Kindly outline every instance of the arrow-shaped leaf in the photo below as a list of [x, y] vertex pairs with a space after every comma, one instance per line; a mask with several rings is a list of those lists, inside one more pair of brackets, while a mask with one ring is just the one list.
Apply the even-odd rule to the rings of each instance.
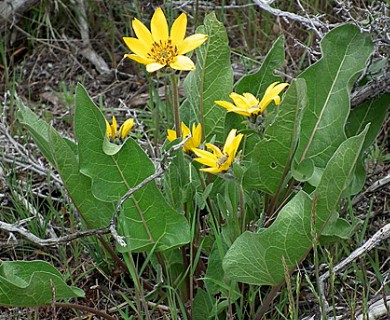
[[77, 208], [88, 228], [100, 228], [108, 225], [114, 212], [114, 204], [100, 201], [93, 196], [91, 192], [91, 179], [80, 173], [77, 152], [77, 145], [73, 142], [62, 137], [47, 123], [39, 118], [26, 106], [19, 104], [19, 119], [28, 129], [34, 140], [44, 155], [59, 173], [74, 204]]
[[[106, 124], [103, 115], [91, 100], [83, 87], [78, 84], [76, 93], [75, 129], [78, 142], [81, 172], [92, 179], [92, 194], [101, 201], [116, 203], [130, 189], [135, 187], [146, 178], [153, 174], [155, 170], [152, 162], [134, 140], [127, 139], [120, 150], [116, 154], [109, 155], [104, 152], [103, 146], [105, 142]], [[120, 230], [127, 239], [128, 246], [122, 250], [137, 251], [150, 250], [155, 244], [157, 250], [164, 250], [185, 244], [189, 241], [189, 226], [185, 217], [177, 213], [167, 202], [153, 181], [134, 193], [125, 201], [119, 223]]]
[[346, 138], [344, 128], [350, 109], [349, 97], [351, 88], [358, 75], [364, 68], [367, 60], [372, 53], [373, 47], [369, 34], [361, 33], [358, 27], [351, 25], [343, 25], [329, 32], [320, 43], [323, 55], [319, 61], [304, 71], [299, 77], [306, 80], [308, 96], [308, 104], [303, 117], [301, 128], [300, 143], [295, 157], [298, 164], [309, 157], [314, 163], [315, 167], [324, 168], [338, 147]]

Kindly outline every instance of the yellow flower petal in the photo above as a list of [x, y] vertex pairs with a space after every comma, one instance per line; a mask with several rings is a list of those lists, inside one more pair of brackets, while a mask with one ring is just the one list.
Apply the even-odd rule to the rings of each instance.
[[164, 67], [166, 65], [159, 64], [161, 63], [154, 62], [146, 65], [146, 70], [150, 73], [154, 72]]
[[116, 137], [117, 131], [117, 122], [115, 116], [112, 117], [111, 132], [111, 137], [114, 138]]
[[195, 158], [194, 160], [205, 165], [213, 167], [217, 165], [216, 164], [218, 159], [213, 153], [203, 150], [197, 148], [193, 148], [192, 151], [200, 158]]
[[148, 64], [153, 63], [154, 60], [150, 59], [146, 59], [142, 57], [138, 56], [134, 54], [125, 54], [126, 57], [135, 61], [139, 63], [147, 65]]
[[150, 48], [142, 41], [136, 38], [128, 37], [123, 37], [123, 39], [128, 48], [138, 56], [146, 59], [148, 58], [148, 54], [150, 50]]
[[199, 147], [200, 143], [201, 145], [202, 135], [202, 128], [201, 124], [198, 124], [195, 128], [195, 124], [194, 123], [192, 127], [193, 143], [194, 147]]
[[281, 100], [280, 96], [275, 96], [273, 99], [273, 100], [275, 104], [275, 105], [279, 105], [281, 101]]
[[218, 158], [223, 156], [223, 154], [221, 150], [216, 146], [210, 143], [206, 143], [205, 146], [213, 152], [216, 157], [218, 157]]
[[275, 82], [270, 85], [267, 88], [261, 101], [260, 100], [261, 112], [262, 112], [266, 109], [271, 102], [274, 101], [276, 105], [280, 104], [280, 99], [279, 95], [282, 90], [289, 85], [287, 84], [289, 83], [283, 83], [277, 84], [280, 82]]
[[151, 20], [151, 30], [152, 36], [155, 42], [164, 41], [168, 40], [169, 36], [168, 24], [165, 16], [161, 8], [157, 8]]
[[106, 125], [106, 136], [107, 138], [111, 138], [112, 137], [111, 128], [111, 127], [108, 121], [105, 119]]
[[130, 118], [129, 118], [122, 124], [120, 128], [119, 133], [120, 138], [125, 139], [129, 132], [133, 127], [134, 125], [134, 119]]
[[181, 130], [183, 138], [183, 139], [189, 135], [191, 134], [190, 129], [183, 123], [185, 122], [181, 122]]
[[205, 165], [209, 167], [200, 169], [202, 171], [212, 173], [217, 173], [227, 171], [230, 167], [234, 159], [241, 141], [243, 134], [236, 135], [237, 129], [232, 129], [228, 135], [225, 144], [223, 148], [223, 152], [216, 146], [206, 142], [205, 146], [213, 152], [210, 152], [195, 148], [191, 150], [199, 157], [194, 159], [196, 161]]
[[171, 28], [170, 39], [172, 40], [173, 44], [173, 45], [181, 43], [184, 40], [186, 31], [187, 23], [187, 18], [186, 14], [182, 13], [174, 22]]
[[208, 36], [203, 34], [195, 34], [186, 38], [179, 44], [178, 45], [178, 53], [182, 55], [195, 49], [201, 45], [207, 40]]
[[258, 100], [253, 94], [249, 93], [243, 93], [244, 98], [246, 99], [247, 103], [250, 107], [252, 107], [259, 104], [259, 101]]
[[238, 148], [243, 137], [243, 134], [238, 134], [233, 140], [230, 145], [228, 145], [224, 148], [226, 148], [226, 152], [229, 156], [229, 158], [227, 162], [229, 166], [231, 165], [236, 155]]
[[232, 129], [229, 133], [227, 137], [224, 145], [223, 152], [227, 152], [228, 151], [227, 149], [233, 142], [236, 135], [237, 130], [236, 129]]
[[132, 22], [132, 26], [135, 33], [138, 39], [139, 39], [145, 43], [149, 43], [149, 44], [153, 42], [153, 38], [150, 31], [149, 30], [142, 22], [135, 18], [134, 19]]
[[237, 108], [236, 107], [235, 105], [227, 101], [214, 101], [214, 103], [218, 105], [223, 107], [229, 111], [232, 111]]
[[203, 168], [199, 169], [200, 171], [207, 172], [212, 174], [216, 174], [221, 172], [224, 171], [221, 167], [219, 168], [215, 167], [212, 167], [208, 168]]
[[[202, 130], [201, 124], [198, 124], [196, 127], [194, 122], [192, 128], [192, 133], [189, 128], [189, 127], [186, 126], [184, 122], [181, 122], [182, 139], [184, 140], [189, 134], [192, 137], [188, 139], [182, 149], [184, 153], [185, 152], [191, 151], [193, 148], [197, 148], [201, 144]], [[176, 132], [173, 130], [168, 130], [168, 137], [167, 137], [169, 141], [173, 141], [176, 137]]]
[[250, 117], [251, 115], [251, 113], [246, 110], [243, 110], [238, 108], [233, 104], [229, 102], [225, 101], [215, 101], [216, 104], [221, 106], [227, 109], [228, 112], [232, 112], [243, 115], [243, 116]]
[[167, 137], [168, 141], [172, 142], [173, 141], [177, 139], [176, 131], [174, 130], [168, 129], [167, 132]]
[[195, 70], [195, 66], [192, 60], [188, 57], [179, 55], [180, 56], [175, 57], [171, 63], [168, 65], [172, 68], [178, 70], [191, 71]]
[[248, 102], [245, 98], [245, 97], [234, 92], [232, 92], [229, 96], [233, 101], [237, 108], [238, 109], [243, 110], [241, 111], [246, 111], [251, 107], [248, 103]]

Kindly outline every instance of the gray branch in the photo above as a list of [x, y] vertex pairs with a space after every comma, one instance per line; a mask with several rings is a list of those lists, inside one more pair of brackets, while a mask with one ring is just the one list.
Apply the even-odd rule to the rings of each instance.
[[381, 94], [386, 93], [390, 93], [390, 74], [385, 74], [385, 75], [368, 83], [365, 87], [359, 88], [354, 92], [352, 93], [351, 100], [351, 106], [356, 107], [372, 99], [377, 97]]
[[293, 13], [274, 8], [269, 5], [269, 1], [259, 0], [253, 0], [260, 8], [266, 11], [275, 16], [285, 18], [291, 20], [296, 21], [306, 26], [310, 29], [316, 31], [322, 38], [322, 34], [318, 32], [317, 28], [329, 30], [330, 27], [334, 27], [335, 25], [328, 24], [320, 21], [317, 17], [310, 17], [307, 15], [306, 17]]
[[[69, 235], [61, 237], [54, 238], [42, 239], [38, 237], [19, 224], [20, 223], [11, 224], [0, 221], [0, 229], [13, 233], [17, 233], [21, 235], [30, 241], [40, 246], [53, 246], [58, 245], [62, 243], [67, 243], [73, 240], [90, 236], [95, 235], [102, 235], [110, 233], [109, 227], [98, 229], [94, 229], [83, 231], [78, 231]], [[5, 246], [16, 245], [20, 244], [18, 240], [11, 241], [4, 241], [0, 242], [0, 248]]]
[[371, 193], [384, 186], [385, 186], [390, 183], [390, 174], [388, 174], [388, 175], [380, 179], [374, 183], [363, 192], [359, 193], [352, 201], [352, 205], [355, 205], [362, 200], [367, 193]]
[[78, 11], [78, 22], [80, 30], [82, 41], [82, 48], [80, 52], [83, 56], [89, 60], [96, 68], [100, 74], [107, 74], [111, 71], [104, 59], [93, 49], [91, 43], [90, 44], [89, 29], [87, 19], [87, 14], [85, 6], [85, 0], [77, 0], [76, 3]]
[[0, 30], [3, 29], [7, 22], [11, 22], [11, 27], [16, 21], [18, 17], [35, 5], [38, 1], [39, 0], [5, 0], [7, 1], [2, 1], [0, 4], [0, 17], [2, 18], [0, 21]]

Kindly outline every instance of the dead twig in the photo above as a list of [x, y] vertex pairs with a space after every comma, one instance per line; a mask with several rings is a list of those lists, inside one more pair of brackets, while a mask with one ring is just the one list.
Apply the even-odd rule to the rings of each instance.
[[[81, 37], [82, 43], [82, 49], [78, 52], [82, 55], [92, 63], [100, 74], [109, 74], [112, 70], [108, 66], [104, 59], [93, 49], [91, 43], [90, 44], [89, 29], [87, 19], [87, 14], [85, 6], [85, 0], [76, 0], [76, 3], [78, 11], [78, 23], [80, 30]], [[69, 43], [72, 44], [72, 42]]]
[[352, 205], [354, 205], [361, 201], [367, 193], [371, 193], [384, 186], [390, 183], [390, 174], [388, 174], [388, 175], [383, 178], [382, 178], [375, 182], [371, 185], [363, 192], [359, 193], [352, 201]]
[[368, 84], [363, 87], [359, 88], [352, 93], [351, 100], [351, 108], [356, 107], [362, 104], [367, 101], [377, 97], [381, 94], [386, 93], [390, 93], [390, 74], [385, 74], [385, 75], [368, 83]]
[[39, 0], [5, 0], [7, 1], [2, 1], [0, 4], [0, 17], [2, 17], [2, 19], [0, 19], [0, 30], [2, 30], [5, 26], [7, 22], [11, 22], [11, 29], [18, 17], [19, 17], [26, 11], [34, 6], [38, 1]]
[[390, 307], [390, 295], [388, 295], [383, 298], [385, 299], [380, 299], [376, 298], [368, 302], [369, 307], [367, 311], [363, 314], [359, 314], [356, 318], [356, 320], [362, 320], [366, 319], [373, 320], [378, 319], [386, 315], [390, 315], [389, 311]]
[[253, 0], [260, 8], [270, 13], [275, 16], [283, 18], [287, 23], [291, 20], [296, 21], [301, 24], [305, 26], [310, 30], [314, 30], [321, 39], [323, 36], [323, 32], [318, 29], [321, 29], [327, 31], [331, 28], [336, 26], [339, 24], [330, 24], [320, 21], [319, 17], [306, 15], [306, 17], [296, 14], [291, 12], [285, 11], [271, 7], [268, 1], [260, 0]]
[[[83, 231], [78, 231], [69, 235], [55, 238], [42, 239], [38, 237], [24, 227], [19, 223], [11, 224], [4, 222], [0, 221], [0, 230], [3, 230], [14, 233], [18, 233], [30, 241], [40, 246], [55, 246], [63, 243], [67, 243], [76, 239], [87, 237], [94, 235], [102, 235], [110, 233], [110, 231], [108, 227], [100, 229], [94, 229]], [[0, 242], [0, 248], [6, 246], [11, 246], [19, 245], [19, 240], [14, 240], [12, 241], [6, 241]]]

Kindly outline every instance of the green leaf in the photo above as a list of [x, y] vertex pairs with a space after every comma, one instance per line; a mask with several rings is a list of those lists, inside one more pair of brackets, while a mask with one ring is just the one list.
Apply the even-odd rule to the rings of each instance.
[[294, 162], [293, 160], [292, 169], [292, 174], [295, 179], [302, 182], [310, 180], [313, 176], [315, 170], [313, 161], [309, 158], [302, 160], [298, 165], [295, 160]]
[[[98, 199], [105, 202], [112, 202], [116, 204], [129, 189], [133, 188], [155, 172], [153, 163], [135, 141], [128, 138], [118, 152], [112, 155], [108, 155], [103, 151], [106, 129], [104, 117], [101, 112], [92, 101], [83, 87], [78, 84], [76, 92], [75, 129], [79, 147], [80, 171], [92, 179], [92, 193]], [[189, 242], [190, 236], [188, 223], [185, 217], [177, 213], [167, 202], [156, 185], [154, 180], [135, 192], [124, 202], [118, 224], [118, 229], [125, 237], [128, 244], [126, 248], [117, 248], [123, 251], [141, 251], [150, 250], [154, 247], [158, 250], [165, 250], [182, 245]]]
[[364, 162], [364, 151], [373, 144], [383, 125], [388, 113], [388, 109], [390, 105], [390, 94], [385, 94], [352, 110], [348, 119], [346, 127], [346, 133], [348, 137], [358, 134], [369, 122], [370, 124], [362, 149], [362, 152], [357, 164], [357, 165], [351, 185], [348, 191], [349, 195], [357, 194], [364, 186], [366, 178], [366, 172]]
[[49, 124], [44, 121], [39, 119], [27, 106], [20, 105], [19, 116], [20, 121], [28, 128], [31, 135], [43, 154], [51, 163], [59, 173], [70, 196], [74, 205], [76, 206], [79, 212], [88, 228], [100, 228], [108, 225], [114, 212], [114, 208], [113, 204], [100, 201], [93, 196], [91, 192], [91, 179], [80, 173], [77, 152], [78, 154], [77, 145], [73, 142], [60, 136]]
[[316, 214], [315, 220], [316, 230], [319, 236], [332, 215], [335, 211], [344, 190], [345, 190], [349, 183], [362, 148], [366, 134], [367, 134], [369, 125], [368, 124], [361, 133], [348, 139], [341, 144], [333, 156], [330, 160], [323, 173], [322, 178], [313, 196], [313, 204]]
[[312, 244], [312, 213], [315, 213], [315, 222], [316, 234], [319, 236], [336, 209], [343, 191], [347, 186], [360, 152], [368, 127], [360, 135], [349, 138], [341, 144], [329, 161], [325, 169], [320, 183], [312, 198], [302, 190], [282, 208], [273, 224], [268, 229], [261, 229], [259, 233], [245, 232], [234, 242], [224, 257], [223, 266], [227, 278], [251, 284], [264, 285], [276, 285], [284, 280], [284, 270], [281, 257], [284, 257], [289, 270], [293, 270], [309, 251]]
[[274, 43], [261, 66], [255, 73], [248, 75], [243, 76], [236, 85], [235, 92], [242, 94], [246, 92], [252, 93], [252, 94], [261, 99], [261, 98], [269, 84], [274, 82], [281, 81], [281, 77], [275, 76], [274, 72], [282, 67], [284, 63], [285, 58], [284, 49], [284, 39], [281, 35]]
[[184, 195], [187, 190], [186, 186], [187, 186], [190, 180], [188, 170], [192, 164], [186, 162], [184, 153], [180, 149], [172, 160], [169, 168], [164, 175], [163, 186], [163, 192], [171, 205], [177, 210], [183, 209], [183, 201], [185, 201]]
[[78, 210], [88, 228], [100, 228], [108, 226], [115, 211], [115, 207], [113, 203], [102, 201], [93, 196], [91, 188], [91, 179], [81, 173], [77, 156], [75, 154], [72, 149], [77, 148], [76, 144], [73, 148], [70, 144], [70, 142], [60, 136], [52, 127], [49, 131], [49, 139], [50, 145], [54, 159], [54, 165], [59, 173], [71, 198], [73, 203]]
[[53, 298], [52, 291], [52, 285], [55, 290], [55, 300], [61, 300], [71, 298], [84, 297], [84, 292], [80, 289], [67, 285], [62, 276], [55, 268], [48, 263], [43, 261], [6, 261], [0, 263], [0, 305], [13, 306], [38, 306], [50, 304]]
[[346, 133], [348, 137], [356, 135], [363, 131], [367, 124], [370, 124], [362, 149], [364, 150], [368, 148], [376, 139], [387, 116], [388, 109], [390, 105], [390, 94], [383, 94], [377, 98], [370, 101], [358, 107], [353, 109], [350, 114], [346, 126]]
[[346, 240], [351, 239], [354, 233], [357, 229], [362, 223], [361, 219], [353, 218], [351, 223], [344, 219], [339, 217], [339, 215], [336, 211], [331, 217], [328, 223], [324, 229], [321, 235], [320, 240], [321, 245], [327, 245], [332, 244], [342, 239]]
[[261, 229], [259, 233], [245, 232], [235, 241], [226, 254], [223, 263], [223, 267], [227, 278], [250, 284], [267, 285], [274, 285], [283, 280], [284, 274], [281, 259], [283, 255], [289, 265], [296, 265], [310, 246], [312, 239], [310, 235], [311, 225], [310, 221], [311, 199], [305, 192], [301, 191], [282, 209], [274, 223], [268, 229]]
[[36, 144], [37, 144], [42, 153], [51, 164], [53, 164], [53, 158], [51, 152], [50, 146], [48, 140], [49, 124], [44, 121], [36, 116], [34, 112], [29, 109], [28, 107], [24, 106], [22, 102], [18, 100], [18, 108], [19, 106], [18, 117], [20, 122], [27, 127]]
[[300, 143], [295, 157], [298, 163], [308, 158], [312, 159], [315, 167], [325, 168], [327, 163], [341, 143], [346, 139], [344, 128], [350, 110], [350, 93], [352, 85], [365, 66], [367, 60], [372, 53], [373, 47], [369, 34], [361, 33], [358, 27], [351, 25], [342, 25], [329, 32], [320, 43], [323, 55], [319, 61], [304, 71], [299, 77], [306, 80], [308, 97], [308, 106], [305, 111], [301, 126]]
[[193, 122], [202, 123], [201, 118], [202, 112], [204, 117], [205, 135], [206, 141], [216, 134], [216, 141], [221, 143], [225, 140], [224, 124], [226, 112], [224, 108], [213, 103], [217, 100], [227, 100], [229, 94], [231, 93], [233, 85], [233, 73], [230, 60], [230, 48], [228, 44], [228, 39], [226, 31], [222, 23], [217, 20], [214, 12], [205, 17], [203, 25], [197, 28], [197, 33], [208, 34], [208, 41], [196, 51], [197, 59], [196, 70], [188, 74], [184, 82], [184, 88], [187, 94], [187, 99], [181, 107], [181, 117], [184, 122], [188, 124]]
[[292, 82], [283, 101], [278, 107], [278, 112], [274, 122], [267, 127], [264, 133], [264, 137], [256, 146], [251, 154], [251, 164], [244, 175], [243, 184], [246, 188], [256, 188], [273, 195], [276, 192], [281, 181], [286, 175], [298, 141], [302, 116], [306, 103], [306, 88], [304, 79], [299, 79]]
[[207, 269], [205, 279], [204, 279], [207, 290], [207, 292], [214, 295], [221, 292], [223, 297], [226, 297], [227, 295], [225, 288], [220, 286], [219, 283], [224, 283], [224, 274], [222, 266], [222, 262], [223, 256], [227, 250], [227, 245], [222, 242], [221, 249], [216, 242], [215, 242], [211, 251], [209, 255]]
[[210, 296], [210, 294], [204, 290], [198, 287], [197, 291], [193, 304], [192, 320], [204, 320], [209, 319], [209, 315], [211, 314], [213, 308], [213, 304], [215, 303], [214, 298]]

